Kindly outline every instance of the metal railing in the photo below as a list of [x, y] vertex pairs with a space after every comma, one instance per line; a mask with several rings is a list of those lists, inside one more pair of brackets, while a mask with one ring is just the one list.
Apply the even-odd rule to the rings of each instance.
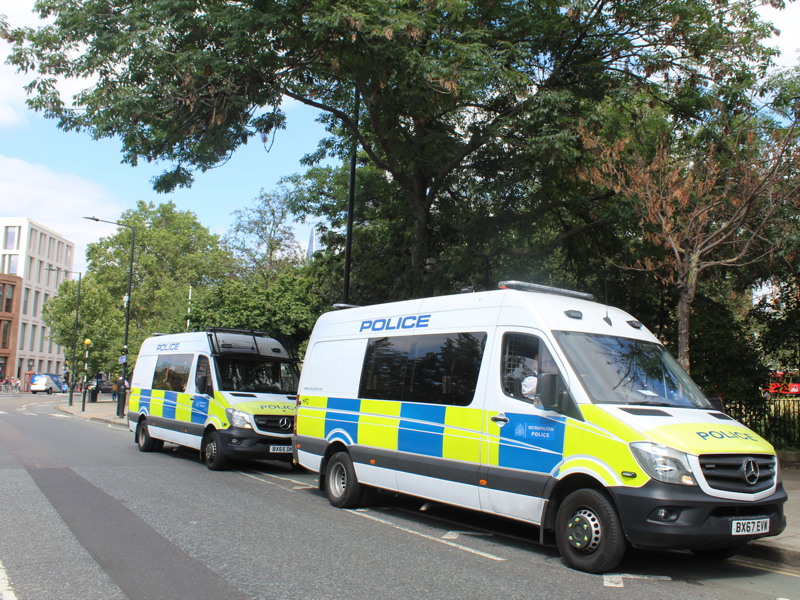
[[800, 449], [800, 400], [796, 396], [765, 398], [758, 403], [724, 400], [725, 412], [763, 437], [779, 450], [792, 449]]

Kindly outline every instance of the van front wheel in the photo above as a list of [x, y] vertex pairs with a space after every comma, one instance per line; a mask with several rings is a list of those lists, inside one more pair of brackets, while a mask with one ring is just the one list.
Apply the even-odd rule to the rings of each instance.
[[589, 573], [603, 573], [615, 568], [624, 556], [627, 546], [618, 514], [610, 500], [602, 493], [593, 489], [580, 489], [569, 494], [561, 504], [557, 512], [555, 533], [558, 548], [566, 563], [572, 568]]
[[227, 461], [221, 450], [222, 446], [220, 437], [218, 432], [214, 430], [209, 432], [203, 439], [201, 451], [201, 456], [203, 461], [210, 470], [222, 470], [225, 468]]
[[338, 452], [332, 456], [327, 465], [325, 472], [326, 493], [330, 503], [334, 506], [340, 508], [353, 508], [358, 506], [361, 495], [364, 488], [357, 480], [353, 463], [351, 458], [347, 452]]

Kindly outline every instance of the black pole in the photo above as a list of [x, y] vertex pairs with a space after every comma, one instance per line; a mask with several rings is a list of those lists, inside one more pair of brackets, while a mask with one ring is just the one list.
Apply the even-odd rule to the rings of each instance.
[[73, 338], [72, 367], [70, 381], [70, 388], [68, 405], [73, 407], [73, 399], [75, 382], [76, 362], [76, 352], [79, 317], [81, 283], [82, 273], [78, 272], [79, 277], [78, 282], [75, 315]]
[[[354, 213], [355, 182], [357, 150], [358, 144], [356, 135], [354, 131], [350, 164], [348, 206], [347, 227], [346, 236], [345, 259], [344, 281], [343, 288], [343, 303], [348, 305], [349, 299], [350, 268], [352, 244], [352, 234]], [[357, 88], [354, 91], [354, 119], [356, 132], [358, 128], [359, 116], [359, 96]]]
[[131, 230], [131, 243], [129, 267], [127, 294], [125, 300], [126, 306], [122, 372], [123, 386], [122, 393], [118, 393], [117, 417], [124, 418], [124, 410], [127, 396], [128, 368], [128, 348], [130, 317], [130, 312], [132, 285], [132, 281], [135, 241], [135, 234], [136, 230], [134, 226], [129, 226]]

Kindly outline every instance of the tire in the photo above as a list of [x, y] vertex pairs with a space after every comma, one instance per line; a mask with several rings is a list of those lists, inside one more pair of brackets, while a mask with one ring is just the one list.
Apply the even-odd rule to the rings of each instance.
[[138, 448], [141, 452], [149, 452], [160, 451], [163, 447], [163, 440], [156, 439], [150, 436], [148, 426], [145, 420], [141, 420], [137, 425], [135, 437]]
[[48, 387], [46, 391], [47, 394], [50, 395], [51, 395], [53, 390], [51, 389], [53, 388]]
[[206, 465], [208, 469], [216, 471], [220, 470], [224, 470], [227, 464], [227, 460], [222, 451], [222, 444], [219, 434], [215, 429], [204, 436], [201, 448], [201, 459]]
[[707, 560], [725, 560], [737, 555], [742, 548], [742, 545], [737, 545], [728, 547], [709, 549], [696, 549], [691, 551], [694, 555]]
[[574, 569], [590, 573], [604, 573], [616, 567], [622, 559], [627, 549], [627, 545], [617, 511], [609, 499], [599, 491], [592, 489], [580, 489], [569, 494], [558, 508], [556, 519], [555, 532], [558, 549], [567, 564]]
[[347, 452], [341, 451], [332, 456], [325, 469], [325, 486], [326, 494], [331, 505], [340, 508], [354, 508], [359, 505], [365, 488], [358, 482], [352, 460]]

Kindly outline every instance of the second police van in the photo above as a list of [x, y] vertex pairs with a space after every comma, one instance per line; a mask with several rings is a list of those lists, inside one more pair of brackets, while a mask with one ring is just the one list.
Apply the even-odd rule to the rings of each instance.
[[779, 534], [785, 528], [784, 493], [775, 451], [767, 441], [713, 406], [657, 339], [635, 318], [621, 310], [593, 302], [588, 295], [519, 282], [503, 282], [500, 290], [422, 299], [335, 311], [321, 316], [312, 332], [299, 385], [295, 443], [296, 460], [305, 468], [320, 473], [319, 484], [335, 507], [366, 505], [376, 487], [539, 525], [541, 543], [554, 540], [567, 564], [586, 572], [606, 572], [619, 564], [627, 548], [688, 549], [702, 556], [728, 557], [750, 540]]
[[143, 342], [132, 377], [128, 415], [128, 423], [140, 450], [147, 452], [161, 449], [165, 441], [199, 450], [201, 458], [211, 470], [223, 469], [230, 458], [292, 460], [291, 440], [294, 422], [297, 379], [296, 363], [278, 341], [261, 332], [218, 328], [206, 331], [153, 336]]

